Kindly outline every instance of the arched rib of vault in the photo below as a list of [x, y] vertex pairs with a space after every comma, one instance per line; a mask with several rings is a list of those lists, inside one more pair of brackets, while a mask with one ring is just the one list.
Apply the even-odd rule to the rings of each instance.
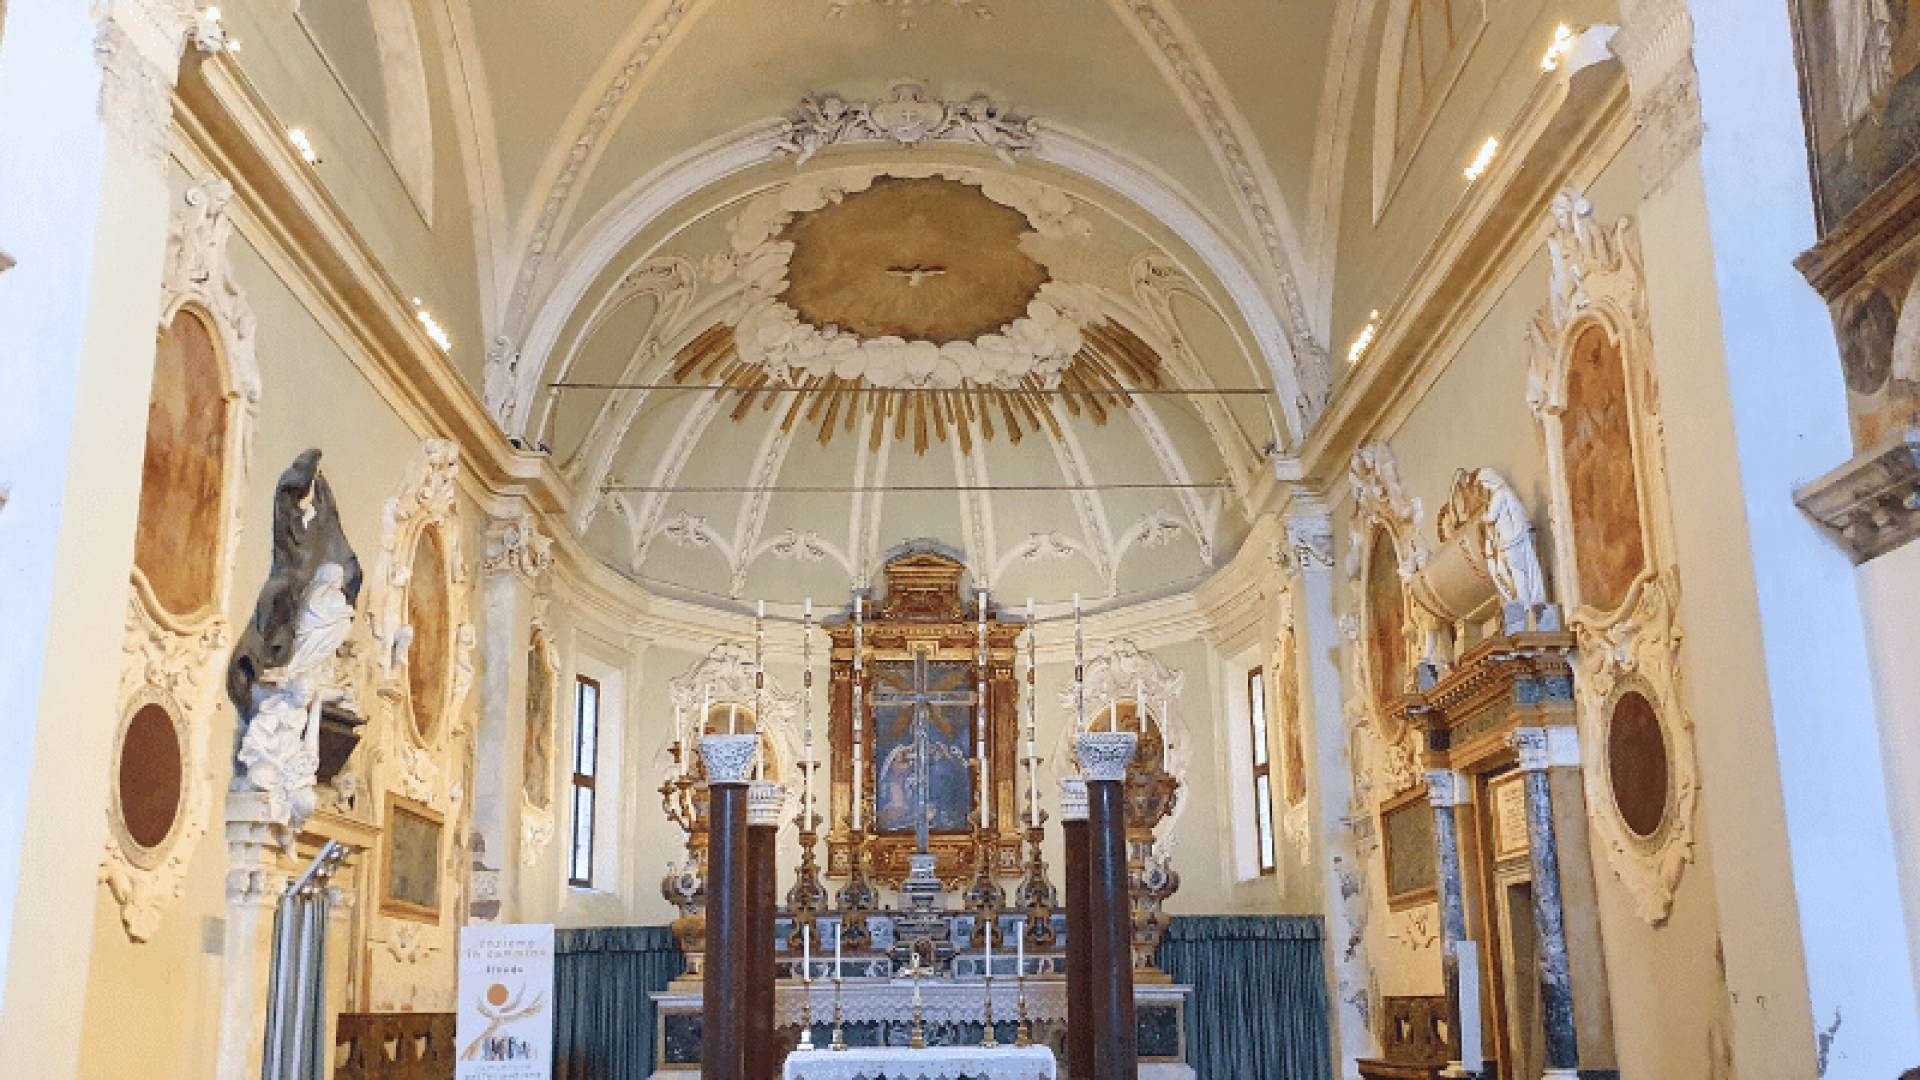
[[[663, 256], [639, 260], [599, 301], [546, 381], [557, 382], [567, 380], [587, 343], [624, 305], [645, 297], [653, 297], [658, 306], [639, 345], [623, 371], [620, 382], [633, 381], [631, 373], [647, 343], [657, 343], [663, 334], [676, 332], [694, 298], [697, 269], [687, 260], [677, 256]], [[594, 445], [594, 438], [613, 422], [619, 391], [608, 395], [584, 438], [560, 467], [569, 478], [578, 475], [581, 463]], [[550, 393], [540, 407], [537, 421], [530, 431], [536, 443], [547, 438], [557, 407], [557, 399]]]
[[730, 584], [730, 596], [736, 600], [743, 594], [747, 575], [759, 546], [773, 495], [771, 488], [778, 478], [799, 427], [798, 423], [790, 427], [781, 424], [777, 408], [743, 482], [753, 490], [743, 502], [736, 521], [734, 548], [747, 554], [735, 568]]
[[[614, 258], [630, 243], [701, 192], [753, 169], [777, 162], [773, 150], [777, 121], [747, 127], [686, 153], [642, 177], [594, 216], [556, 260], [555, 282], [532, 319], [519, 356], [512, 416], [524, 426], [558, 341], [570, 317]], [[1134, 215], [1155, 221], [1178, 237], [1226, 290], [1228, 303], [1208, 295], [1197, 280], [1194, 286], [1215, 309], [1236, 311], [1250, 328], [1285, 408], [1288, 428], [1282, 441], [1297, 443], [1304, 430], [1304, 419], [1293, 406], [1302, 387], [1290, 336], [1270, 296], [1224, 229], [1167, 179], [1144, 164], [1088, 142], [1067, 129], [1045, 125], [1032, 158], [1060, 169], [1115, 199], [1102, 205], [1123, 219]], [[1003, 168], [995, 158], [946, 145], [920, 147], [913, 159], [916, 164], [947, 165], [992, 171]], [[886, 163], [891, 155], [885, 152], [836, 158], [842, 164]], [[777, 169], [764, 186], [780, 182]]]

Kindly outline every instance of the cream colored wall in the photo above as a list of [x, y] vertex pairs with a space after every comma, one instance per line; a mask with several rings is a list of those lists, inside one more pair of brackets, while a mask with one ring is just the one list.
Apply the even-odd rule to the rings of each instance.
[[[381, 503], [400, 486], [405, 465], [417, 451], [419, 440], [355, 369], [352, 361], [240, 235], [229, 243], [236, 274], [257, 318], [262, 389], [229, 617], [235, 627], [245, 626], [270, 565], [273, 484], [296, 455], [313, 446], [323, 450], [322, 467], [338, 499], [343, 526], [370, 579], [380, 546]], [[152, 941], [134, 945], [121, 928], [117, 906], [103, 885], [97, 892], [81, 1076], [211, 1076], [220, 1016], [221, 956], [227, 858], [219, 821], [231, 765], [235, 716], [222, 693], [206, 759], [196, 764], [212, 778], [215, 824], [192, 853], [183, 895], [168, 908]], [[116, 653], [100, 657], [107, 666], [118, 665]]]

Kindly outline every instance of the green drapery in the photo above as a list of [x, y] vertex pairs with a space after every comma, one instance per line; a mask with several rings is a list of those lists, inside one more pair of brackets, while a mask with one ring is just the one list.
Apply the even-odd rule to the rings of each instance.
[[1160, 967], [1178, 982], [1195, 987], [1188, 1009], [1188, 1058], [1201, 1080], [1329, 1080], [1331, 1066], [1328, 1027], [1328, 999], [1323, 970], [1323, 923], [1313, 916], [1174, 917], [1155, 957]]
[[655, 1009], [649, 995], [662, 990], [685, 969], [683, 958], [668, 927], [618, 927], [562, 930], [556, 934], [554, 1080], [644, 1080], [655, 1070]]

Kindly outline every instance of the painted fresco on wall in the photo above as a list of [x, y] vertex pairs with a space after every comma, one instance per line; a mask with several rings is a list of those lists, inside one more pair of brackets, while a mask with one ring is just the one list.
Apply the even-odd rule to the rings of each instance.
[[1920, 0], [1795, 0], [1802, 79], [1807, 101], [1821, 232], [1833, 230], [1874, 191], [1920, 153], [1920, 39]]
[[1398, 572], [1398, 562], [1391, 536], [1384, 530], [1376, 530], [1372, 539], [1366, 573], [1366, 643], [1376, 700], [1383, 705], [1393, 703], [1405, 690], [1408, 659], [1404, 628], [1406, 620], [1404, 588]]
[[1274, 713], [1280, 724], [1283, 773], [1282, 777], [1283, 793], [1287, 806], [1298, 806], [1304, 802], [1307, 794], [1305, 755], [1301, 727], [1302, 721], [1298, 677], [1297, 647], [1290, 628], [1281, 635], [1279, 646], [1280, 655], [1274, 680]]
[[1566, 404], [1561, 427], [1573, 526], [1575, 563], [1581, 604], [1607, 613], [1617, 609], [1646, 565], [1624, 364], [1619, 350], [1598, 324], [1584, 330], [1573, 344], [1568, 364]]
[[1427, 902], [1435, 896], [1438, 882], [1434, 833], [1434, 811], [1424, 789], [1416, 789], [1384, 806], [1379, 815], [1387, 897], [1390, 909], [1397, 910]]
[[385, 826], [384, 869], [381, 910], [386, 914], [411, 920], [438, 923], [440, 916], [440, 857], [445, 818], [422, 803], [389, 793]]
[[[882, 694], [906, 696], [919, 692], [962, 696], [972, 689], [974, 665], [967, 661], [935, 661], [927, 664], [927, 686], [915, 687], [912, 661], [876, 661], [873, 706], [876, 771], [876, 819], [881, 833], [911, 833], [916, 830], [919, 805], [915, 706], [904, 700], [887, 700]], [[932, 832], [962, 832], [968, 829], [974, 805], [970, 766], [971, 740], [970, 706], [933, 704], [926, 707], [927, 779], [927, 805]]]
[[206, 323], [189, 311], [180, 311], [159, 338], [149, 408], [139, 514], [135, 543], [135, 561], [163, 608], [177, 616], [197, 615], [214, 602], [218, 569], [215, 554], [222, 549], [223, 475], [226, 423], [219, 356]]
[[407, 619], [413, 635], [407, 658], [407, 675], [413, 718], [421, 738], [431, 738], [437, 729], [444, 703], [452, 641], [445, 559], [437, 531], [428, 530], [416, 546], [406, 596]]
[[526, 727], [523, 754], [523, 790], [526, 803], [537, 809], [546, 809], [552, 801], [552, 762], [555, 721], [554, 685], [556, 676], [545, 634], [536, 631], [529, 646]]

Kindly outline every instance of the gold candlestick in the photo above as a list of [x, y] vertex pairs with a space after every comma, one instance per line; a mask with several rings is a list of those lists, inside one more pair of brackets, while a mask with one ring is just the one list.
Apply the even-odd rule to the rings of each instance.
[[844, 1037], [842, 1006], [841, 996], [842, 992], [842, 977], [836, 972], [834, 979], [834, 1019], [829, 1051], [846, 1051], [848, 1047]]
[[1030, 1047], [1032, 1043], [1027, 1000], [1025, 990], [1025, 976], [1023, 970], [1018, 977], [1018, 1018], [1016, 1030], [1016, 1046], [1022, 1048]]
[[920, 984], [923, 972], [918, 952], [916, 950], [910, 972], [914, 984], [913, 1001], [913, 1024], [911, 1032], [910, 1049], [925, 1049], [926, 1045], [923, 1023], [923, 1014]]
[[803, 962], [802, 974], [803, 994], [805, 1005], [803, 1028], [796, 1047], [797, 1051], [810, 1052], [815, 1049], [812, 1039], [812, 1029], [814, 1014], [811, 993], [811, 985], [810, 964]]
[[981, 1047], [990, 1049], [998, 1046], [994, 1025], [992, 1001], [992, 984], [993, 978], [990, 968], [984, 976], [984, 1006], [985, 1022]]

